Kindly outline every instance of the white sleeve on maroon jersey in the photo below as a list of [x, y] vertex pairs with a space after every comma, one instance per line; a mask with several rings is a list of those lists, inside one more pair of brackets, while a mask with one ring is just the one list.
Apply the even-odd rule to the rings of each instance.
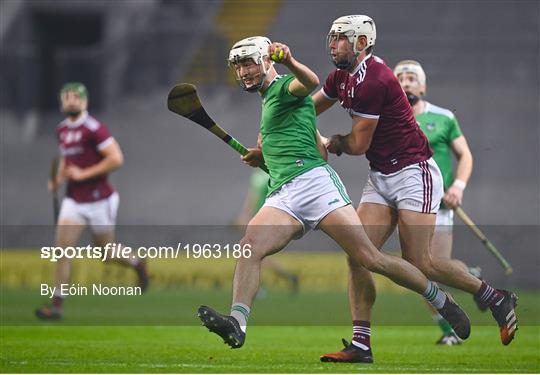
[[336, 79], [335, 81], [336, 71], [335, 71], [331, 73], [330, 73], [326, 80], [326, 81], [323, 87], [320, 91], [327, 99], [331, 100], [335, 100], [338, 98], [337, 89], [335, 85]]
[[95, 142], [97, 150], [101, 150], [106, 147], [114, 141], [114, 139], [111, 135], [108, 129], [104, 124], [100, 123], [98, 127], [92, 132]]

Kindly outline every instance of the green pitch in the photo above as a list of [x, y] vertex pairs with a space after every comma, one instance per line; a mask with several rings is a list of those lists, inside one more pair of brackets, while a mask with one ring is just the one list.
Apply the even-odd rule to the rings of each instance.
[[[503, 373], [539, 373], [539, 306], [536, 292], [521, 292], [518, 313], [522, 324], [514, 342], [506, 348], [499, 343], [498, 330], [488, 314], [482, 314], [475, 309], [470, 297], [459, 293], [454, 294], [471, 315], [473, 326], [471, 338], [458, 347], [440, 347], [433, 345], [440, 334], [417, 297], [409, 293], [384, 292], [379, 295], [374, 313], [373, 340], [375, 361], [374, 365], [321, 363], [318, 358], [323, 353], [339, 350], [341, 337], [350, 338], [346, 298], [344, 293], [303, 293], [294, 297], [282, 291], [270, 291], [268, 296], [256, 303], [245, 346], [237, 351], [227, 348], [219, 338], [199, 325], [193, 314], [201, 301], [224, 311], [228, 304], [228, 291], [152, 290], [141, 298], [138, 309], [122, 308], [128, 300], [93, 298], [73, 298], [66, 307], [66, 320], [62, 323], [44, 325], [36, 323], [31, 313], [39, 302], [34, 293], [23, 290], [2, 290], [2, 313], [0, 371], [18, 373], [55, 372], [205, 373], [332, 373], [341, 372], [426, 373], [430, 372]], [[114, 326], [124, 318], [127, 324], [142, 322], [143, 316], [150, 321], [162, 320], [162, 326]], [[79, 319], [88, 323], [108, 315], [117, 315], [108, 320], [109, 325], [95, 326], [73, 326]], [[416, 325], [395, 325], [399, 318]], [[323, 326], [319, 322], [331, 318], [329, 323], [336, 326]], [[16, 318], [21, 327], [5, 323]], [[281, 325], [279, 321], [290, 321], [289, 325]]]
[[437, 331], [431, 327], [378, 327], [373, 330], [376, 362], [372, 365], [352, 364], [322, 364], [317, 358], [324, 352], [338, 349], [340, 336], [350, 336], [349, 327], [283, 327], [249, 326], [246, 346], [236, 350], [229, 349], [202, 327], [13, 327], [3, 328], [2, 371], [31, 373], [40, 372], [108, 372], [157, 372], [260, 373], [284, 372], [291, 373], [381, 372], [386, 373], [422, 372], [511, 373], [533, 373], [539, 371], [538, 348], [538, 327], [521, 327], [517, 341], [505, 348], [498, 343], [492, 327], [480, 327], [475, 329], [473, 337], [460, 347], [436, 347], [433, 343]]

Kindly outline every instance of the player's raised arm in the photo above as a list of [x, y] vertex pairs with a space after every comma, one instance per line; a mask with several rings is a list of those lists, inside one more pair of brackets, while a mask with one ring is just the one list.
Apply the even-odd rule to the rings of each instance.
[[317, 117], [319, 115], [331, 107], [338, 100], [334, 99], [334, 100], [327, 98], [320, 90], [316, 93], [312, 96], [314, 103]]
[[319, 84], [319, 79], [315, 73], [309, 68], [295, 59], [293, 57], [289, 47], [283, 43], [274, 42], [269, 47], [269, 54], [273, 61], [280, 63], [287, 67], [292, 74], [296, 77], [289, 85], [289, 91], [295, 96], [304, 97], [310, 94]]

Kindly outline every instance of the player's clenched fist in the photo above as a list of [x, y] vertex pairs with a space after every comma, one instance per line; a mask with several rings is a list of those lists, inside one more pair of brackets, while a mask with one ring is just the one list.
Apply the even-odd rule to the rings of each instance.
[[341, 142], [341, 136], [339, 135], [334, 135], [329, 138], [327, 138], [326, 145], [326, 147], [327, 151], [338, 156], [342, 155]]
[[269, 46], [268, 51], [269, 54], [272, 60], [279, 63], [284, 63], [284, 64], [290, 61], [292, 56], [292, 55], [288, 46], [284, 44], [278, 42], [274, 42]]
[[241, 160], [245, 163], [252, 167], [257, 167], [261, 166], [264, 162], [264, 160], [261, 149], [259, 148], [249, 148], [247, 154], [241, 157]]

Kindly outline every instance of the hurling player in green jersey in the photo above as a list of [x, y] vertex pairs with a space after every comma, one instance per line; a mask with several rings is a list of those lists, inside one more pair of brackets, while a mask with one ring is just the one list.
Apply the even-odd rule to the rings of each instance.
[[[444, 180], [444, 194], [436, 220], [436, 229], [433, 237], [432, 248], [435, 256], [447, 258], [451, 258], [452, 244], [453, 209], [461, 205], [464, 191], [471, 174], [473, 166], [473, 158], [466, 139], [462, 133], [458, 121], [452, 111], [435, 105], [425, 100], [426, 88], [426, 76], [424, 70], [418, 62], [413, 60], [403, 60], [396, 65], [394, 72], [407, 96], [421, 129], [425, 134], [434, 153], [433, 157], [440, 169]], [[428, 305], [432, 312], [433, 318], [440, 326], [443, 334], [436, 344], [449, 345], [455, 345], [461, 343], [446, 320]], [[474, 276], [480, 277], [480, 271], [479, 267], [467, 268]], [[453, 156], [457, 161], [455, 173], [453, 167]], [[463, 268], [468, 267], [460, 261]]]
[[[269, 175], [261, 169], [257, 168], [251, 175], [249, 183], [249, 189], [245, 197], [242, 209], [234, 221], [234, 224], [242, 227], [248, 224], [260, 209], [264, 205], [268, 191], [269, 179]], [[298, 293], [299, 286], [299, 279], [298, 275], [292, 272], [278, 260], [268, 257], [263, 260], [262, 267], [272, 271], [276, 277], [282, 279], [287, 282], [290, 290], [294, 294]], [[266, 293], [261, 286], [256, 298], [262, 298]]]
[[[246, 91], [259, 93], [262, 100], [262, 111], [258, 147], [252, 149], [241, 159], [253, 168], [265, 163], [270, 175], [269, 191], [263, 206], [249, 222], [244, 236], [240, 242], [242, 256], [238, 256], [234, 274], [232, 303], [230, 315], [223, 315], [206, 306], [198, 308], [198, 315], [205, 327], [219, 336], [232, 348], [239, 348], [244, 345], [248, 320], [255, 295], [259, 287], [261, 262], [266, 257], [280, 251], [291, 241], [300, 237], [311, 229], [320, 229], [340, 245], [350, 258], [370, 271], [385, 275], [400, 285], [415, 291], [429, 299], [442, 315], [449, 319], [455, 328], [470, 332], [470, 324], [466, 315], [448, 295], [427, 279], [421, 271], [406, 260], [379, 252], [369, 239], [338, 175], [327, 163], [323, 140], [318, 133], [315, 124], [315, 111], [313, 100], [309, 95], [319, 84], [318, 77], [306, 66], [296, 60], [287, 45], [280, 43], [271, 43], [268, 38], [258, 36], [244, 39], [234, 44], [228, 58], [229, 65], [241, 87]], [[273, 63], [279, 62], [290, 71], [290, 75], [278, 76]]]

